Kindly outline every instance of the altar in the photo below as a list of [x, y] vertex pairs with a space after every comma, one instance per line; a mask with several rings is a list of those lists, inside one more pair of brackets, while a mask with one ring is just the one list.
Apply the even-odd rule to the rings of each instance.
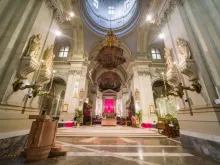
[[114, 118], [105, 118], [107, 119], [102, 119], [101, 121], [101, 125], [104, 126], [116, 126], [117, 122], [118, 121]]

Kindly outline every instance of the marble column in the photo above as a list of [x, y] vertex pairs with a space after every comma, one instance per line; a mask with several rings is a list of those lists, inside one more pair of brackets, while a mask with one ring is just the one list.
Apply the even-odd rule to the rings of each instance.
[[[67, 112], [62, 112], [61, 115], [61, 119], [68, 120], [72, 120], [75, 114], [75, 109], [78, 108], [82, 107], [82, 105], [79, 105], [79, 99], [83, 99], [79, 97], [80, 92], [81, 88], [85, 85], [85, 79], [82, 75], [82, 71], [80, 70], [70, 70], [69, 73], [66, 90], [64, 100], [64, 104], [67, 104], [68, 106]], [[83, 79], [80, 79], [81, 78]]]
[[150, 110], [150, 106], [154, 106], [154, 101], [152, 88], [151, 81], [150, 73], [148, 68], [142, 69], [144, 68], [139, 67], [135, 67], [134, 69], [133, 67], [133, 81], [132, 86], [133, 84], [132, 90], [133, 88], [132, 94], [133, 92], [135, 106], [136, 112], [140, 110], [142, 110], [143, 118], [142, 116], [142, 121], [145, 122], [152, 122], [156, 120], [156, 116], [151, 114]]

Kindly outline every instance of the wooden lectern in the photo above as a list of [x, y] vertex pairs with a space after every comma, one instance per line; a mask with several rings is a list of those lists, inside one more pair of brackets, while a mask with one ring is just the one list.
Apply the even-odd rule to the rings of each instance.
[[58, 156], [65, 155], [67, 151], [67, 150], [62, 147], [58, 145], [55, 145], [55, 139], [57, 130], [58, 122], [59, 121], [52, 121], [49, 116], [45, 115], [31, 115], [30, 114], [29, 119], [36, 119], [36, 121], [33, 121], [31, 128], [23, 153], [26, 158], [28, 162], [38, 161], [46, 158], [50, 155], [51, 156]]

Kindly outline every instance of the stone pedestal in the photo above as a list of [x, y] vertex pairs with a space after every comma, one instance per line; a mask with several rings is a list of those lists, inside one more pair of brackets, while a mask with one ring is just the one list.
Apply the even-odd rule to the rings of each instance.
[[58, 121], [51, 121], [49, 116], [45, 115], [31, 115], [30, 114], [29, 119], [36, 119], [36, 121], [33, 121], [32, 126], [30, 132], [28, 136], [27, 142], [23, 153], [26, 158], [27, 162], [39, 161], [46, 158], [50, 155], [50, 156], [54, 156], [65, 155], [67, 151], [63, 148], [61, 146], [55, 145], [55, 140], [57, 129]]

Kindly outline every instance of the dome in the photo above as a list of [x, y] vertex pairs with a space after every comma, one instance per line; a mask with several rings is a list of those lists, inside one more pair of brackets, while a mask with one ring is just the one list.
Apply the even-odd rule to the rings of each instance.
[[137, 22], [140, 12], [138, 9], [140, 5], [140, 1], [134, 0], [84, 0], [86, 1], [81, 1], [81, 9], [83, 17], [87, 25], [99, 34], [104, 35], [109, 28], [113, 29], [115, 31], [116, 35], [122, 35], [131, 30], [132, 28]]

